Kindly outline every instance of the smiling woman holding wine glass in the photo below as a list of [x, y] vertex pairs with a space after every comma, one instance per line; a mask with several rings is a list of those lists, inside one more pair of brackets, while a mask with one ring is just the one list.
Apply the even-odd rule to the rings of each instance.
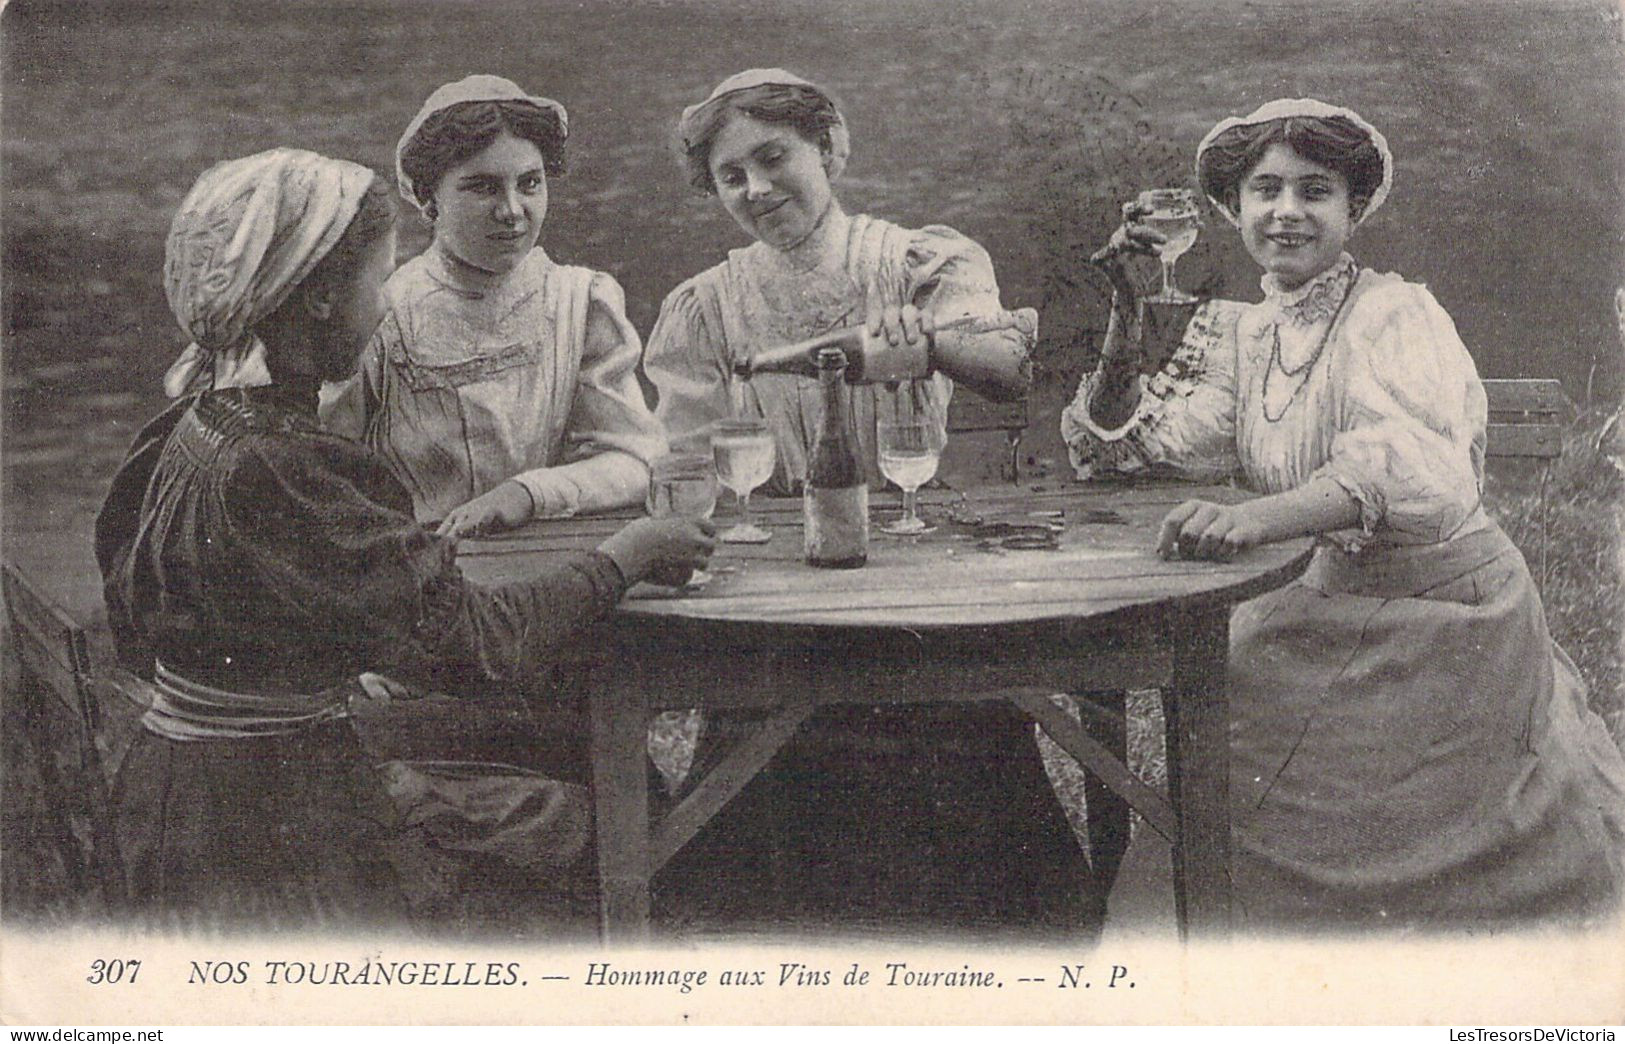
[[1233, 506], [1190, 500], [1170, 511], [1156, 536], [1165, 557], [1225, 560], [1261, 543], [1313, 534], [1319, 541], [1303, 578], [1236, 608], [1230, 630], [1232, 840], [1237, 907], [1254, 929], [1303, 931], [1487, 930], [1549, 922], [1616, 921], [1625, 864], [1625, 761], [1586, 699], [1584, 682], [1548, 632], [1539, 595], [1520, 554], [1482, 505], [1487, 396], [1453, 321], [1425, 286], [1359, 265], [1344, 246], [1389, 194], [1394, 162], [1384, 137], [1354, 111], [1310, 99], [1282, 99], [1216, 125], [1196, 150], [1199, 183], [1263, 272], [1263, 302], [1205, 317], [1207, 348], [1179, 394], [1147, 395], [1128, 281], [1120, 277], [1128, 255], [1152, 253], [1166, 233], [1129, 221], [1104, 253], [1118, 292], [1100, 363], [1063, 415], [1063, 430], [1079, 474], [1166, 464], [1209, 472], [1221, 464], [1260, 497]]
[[[941, 447], [955, 381], [995, 398], [1015, 398], [1027, 392], [1035, 317], [1003, 309], [991, 260], [980, 245], [944, 225], [911, 230], [868, 215], [847, 215], [833, 191], [851, 152], [846, 121], [827, 91], [779, 68], [755, 69], [731, 77], [683, 114], [679, 127], [687, 176], [753, 239], [667, 296], [645, 352], [645, 370], [659, 393], [656, 410], [676, 448], [711, 443], [714, 452], [732, 454], [730, 417], [761, 416], [776, 457], [765, 492], [793, 496], [807, 483], [823, 415], [849, 417], [860, 490], [883, 489], [881, 425], [898, 420], [917, 422], [927, 433], [916, 445]], [[908, 707], [822, 708], [755, 779], [656, 879], [656, 890], [720, 893], [770, 919], [799, 912], [828, 927], [905, 922], [917, 930], [975, 927], [1078, 933], [1085, 919], [1085, 860], [1043, 769], [1029, 720], [1001, 702]], [[816, 341], [825, 334], [845, 343], [847, 376], [869, 380], [879, 372], [853, 351], [884, 346], [915, 361], [894, 384], [815, 380]], [[732, 375], [776, 346], [808, 341], [798, 372], [759, 372], [742, 381]], [[696, 761], [716, 759], [739, 719], [713, 715]], [[809, 563], [852, 566], [858, 555], [825, 562], [821, 548], [808, 548]]]

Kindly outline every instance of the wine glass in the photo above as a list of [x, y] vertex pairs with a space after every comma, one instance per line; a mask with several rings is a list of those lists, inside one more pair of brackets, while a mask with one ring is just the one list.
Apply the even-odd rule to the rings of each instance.
[[893, 535], [916, 535], [933, 530], [916, 514], [917, 489], [935, 475], [946, 438], [945, 431], [936, 425], [919, 419], [880, 423], [878, 427], [879, 465], [884, 476], [902, 489], [904, 496], [904, 514], [902, 518], [879, 527], [881, 531]]
[[716, 474], [721, 483], [736, 494], [740, 506], [738, 523], [720, 534], [718, 539], [730, 543], [765, 544], [771, 537], [771, 532], [752, 523], [749, 504], [751, 492], [767, 480], [773, 472], [775, 452], [773, 439], [764, 419], [733, 418], [717, 421], [712, 429], [711, 442]]
[[[650, 465], [650, 479], [646, 500], [646, 511], [653, 518], [678, 517], [694, 520], [708, 519], [713, 514], [718, 496], [718, 481], [710, 457], [696, 453], [671, 453], [656, 458]], [[712, 580], [711, 573], [697, 568], [688, 579], [686, 586], [700, 586]]]
[[1200, 220], [1195, 193], [1188, 189], [1164, 188], [1141, 191], [1137, 201], [1143, 213], [1137, 222], [1161, 234], [1166, 241], [1155, 246], [1162, 268], [1162, 291], [1147, 298], [1150, 302], [1162, 304], [1189, 304], [1197, 299], [1178, 289], [1173, 280], [1174, 264], [1194, 243], [1198, 234]]

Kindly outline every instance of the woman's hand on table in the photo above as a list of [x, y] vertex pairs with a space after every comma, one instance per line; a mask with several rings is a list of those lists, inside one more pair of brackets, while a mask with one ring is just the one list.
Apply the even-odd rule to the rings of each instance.
[[694, 571], [705, 568], [714, 549], [716, 528], [709, 520], [693, 520], [673, 517], [660, 519], [646, 518], [634, 520], [599, 545], [598, 550], [613, 559], [629, 586], [641, 581], [676, 587], [687, 583]]
[[514, 480], [508, 480], [482, 495], [451, 510], [436, 530], [438, 535], [455, 537], [476, 536], [499, 529], [520, 525], [530, 520], [534, 512], [534, 500], [526, 487]]
[[1256, 517], [1255, 502], [1241, 505], [1222, 505], [1192, 499], [1181, 504], [1164, 517], [1158, 536], [1158, 554], [1165, 559], [1179, 558], [1227, 561], [1238, 552], [1257, 545], [1266, 539], [1266, 528]]

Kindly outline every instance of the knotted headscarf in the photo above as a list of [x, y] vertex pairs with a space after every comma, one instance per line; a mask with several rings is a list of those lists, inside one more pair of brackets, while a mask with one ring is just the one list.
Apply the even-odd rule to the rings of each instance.
[[[1197, 164], [1199, 173], [1202, 155], [1221, 134], [1238, 126], [1250, 126], [1284, 118], [1303, 117], [1321, 118], [1344, 117], [1367, 135], [1381, 158], [1383, 171], [1381, 182], [1354, 223], [1356, 227], [1370, 216], [1388, 196], [1392, 184], [1394, 168], [1393, 156], [1383, 135], [1354, 111], [1310, 98], [1284, 98], [1268, 102], [1244, 117], [1229, 117], [1219, 122], [1205, 136], [1197, 148]], [[1209, 196], [1211, 202], [1230, 223], [1239, 227], [1239, 218], [1223, 200]]]
[[274, 312], [336, 244], [354, 218], [374, 174], [366, 167], [302, 150], [281, 148], [217, 164], [204, 173], [183, 200], [172, 222], [165, 248], [164, 289], [174, 315], [193, 340], [165, 375], [165, 390], [172, 398], [200, 389], [269, 384], [263, 344], [253, 332], [256, 324]]
[[470, 102], [523, 101], [553, 112], [557, 117], [562, 138], [568, 139], [568, 113], [562, 104], [548, 97], [529, 95], [510, 80], [490, 74], [475, 74], [437, 88], [428, 98], [409, 124], [399, 140], [395, 152], [397, 185], [402, 196], [420, 209], [426, 205], [417, 196], [414, 185], [401, 165], [401, 157], [408, 144], [432, 115], [456, 105]]
[[836, 111], [837, 124], [829, 129], [830, 145], [830, 160], [828, 175], [831, 180], [838, 178], [845, 168], [850, 152], [850, 136], [844, 117], [827, 91], [812, 82], [780, 68], [756, 68], [737, 73], [721, 82], [706, 99], [684, 109], [679, 122], [678, 133], [685, 150], [692, 147], [701, 129], [718, 106], [727, 104], [729, 97], [743, 91], [766, 85], [804, 87], [815, 92], [828, 101]]

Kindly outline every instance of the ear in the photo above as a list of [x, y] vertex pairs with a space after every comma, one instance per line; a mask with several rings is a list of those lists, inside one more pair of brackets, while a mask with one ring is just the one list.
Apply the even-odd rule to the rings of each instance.
[[1360, 221], [1366, 210], [1370, 201], [1370, 197], [1352, 197], [1350, 203], [1350, 213], [1351, 221], [1356, 222]]
[[820, 134], [818, 145], [822, 165], [827, 174], [833, 165], [833, 142], [829, 131], [825, 130]]

